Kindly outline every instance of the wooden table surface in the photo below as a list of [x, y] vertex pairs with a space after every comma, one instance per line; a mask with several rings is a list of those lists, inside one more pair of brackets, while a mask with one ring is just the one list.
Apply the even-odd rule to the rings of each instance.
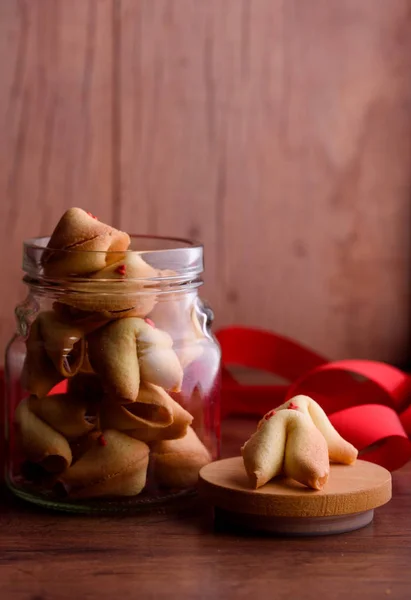
[[[0, 600], [56, 600], [70, 598], [101, 600], [118, 598], [122, 600], [138, 598], [234, 598], [317, 599], [330, 600], [349, 597], [353, 599], [411, 598], [411, 464], [394, 474], [393, 499], [388, 505], [377, 510], [373, 524], [356, 532], [336, 536], [301, 539], [286, 539], [242, 534], [238, 532], [215, 532], [209, 511], [196, 499], [168, 512], [164, 510], [148, 515], [133, 515], [121, 517], [106, 517], [71, 516], [39, 510], [3, 494], [0, 518]], [[225, 456], [235, 455], [251, 427], [248, 422], [237, 420], [226, 424], [223, 437]]]

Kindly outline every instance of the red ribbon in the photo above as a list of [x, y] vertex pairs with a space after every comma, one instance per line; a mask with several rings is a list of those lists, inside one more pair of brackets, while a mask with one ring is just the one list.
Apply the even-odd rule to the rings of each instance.
[[[392, 471], [402, 467], [411, 457], [411, 378], [400, 370], [385, 363], [365, 360], [346, 360], [331, 362], [294, 341], [267, 331], [240, 327], [231, 327], [220, 330], [216, 335], [222, 349], [223, 370], [222, 387], [222, 418], [232, 415], [261, 416], [286, 400], [298, 394], [307, 394], [319, 402], [340, 434], [358, 449], [362, 459], [379, 464]], [[236, 381], [227, 369], [231, 364], [270, 372], [287, 381], [285, 385], [243, 385]]]

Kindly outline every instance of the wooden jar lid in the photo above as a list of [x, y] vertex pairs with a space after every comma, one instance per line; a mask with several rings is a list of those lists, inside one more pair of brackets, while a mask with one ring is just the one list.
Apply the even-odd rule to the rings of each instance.
[[230, 514], [234, 516], [234, 522], [250, 525], [254, 522], [261, 530], [265, 521], [268, 530], [298, 534], [333, 533], [355, 529], [369, 523], [373, 516], [373, 510], [391, 500], [391, 475], [387, 470], [377, 465], [359, 460], [353, 465], [331, 465], [329, 480], [322, 491], [312, 490], [290, 479], [276, 478], [257, 490], [251, 489], [241, 456], [214, 462], [207, 465], [200, 470], [199, 483], [200, 492], [219, 512], [223, 511], [226, 516]]

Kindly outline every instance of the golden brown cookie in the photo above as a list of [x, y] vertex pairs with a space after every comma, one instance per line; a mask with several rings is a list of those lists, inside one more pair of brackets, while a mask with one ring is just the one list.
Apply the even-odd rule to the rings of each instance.
[[345, 464], [352, 464], [356, 459], [358, 455], [357, 449], [351, 444], [342, 438], [333, 426], [321, 406], [311, 398], [305, 395], [297, 395], [274, 410], [278, 411], [290, 409], [299, 411], [308, 417], [322, 434], [326, 440], [328, 446], [329, 458], [333, 462]]
[[168, 334], [153, 327], [142, 319], [136, 318], [126, 318], [112, 322], [88, 336], [88, 353], [91, 365], [95, 372], [100, 376], [108, 396], [123, 404], [135, 402], [139, 392], [140, 382], [155, 384], [167, 390], [180, 390], [183, 372], [177, 357], [172, 348], [172, 339]]
[[30, 410], [28, 399], [23, 399], [16, 409], [14, 418], [16, 427], [17, 439], [21, 446], [28, 460], [41, 464], [46, 471], [53, 473], [57, 473], [62, 471], [70, 465], [72, 461], [72, 455], [70, 447], [66, 439], [58, 432], [52, 428], [38, 417], [35, 413]]
[[92, 441], [91, 446], [72, 467], [68, 469], [60, 476], [59, 481], [63, 485], [69, 497], [74, 498], [92, 498], [106, 496], [133, 496], [139, 494], [145, 486], [149, 455], [149, 449], [146, 444], [115, 430], [105, 430], [98, 439]]
[[67, 377], [71, 377], [79, 371], [84, 358], [85, 344], [83, 332], [77, 327], [61, 322], [53, 311], [46, 311], [40, 313], [32, 324], [26, 344], [27, 351], [23, 368], [22, 377], [23, 386], [32, 394], [42, 397], [46, 395], [58, 382]]
[[176, 440], [167, 440], [156, 442], [151, 445], [151, 457], [153, 464], [153, 471], [156, 482], [161, 486], [173, 488], [186, 488], [195, 486], [198, 480], [198, 473], [203, 466], [211, 462], [211, 456], [209, 452], [191, 427], [189, 427], [185, 436]]
[[121, 259], [121, 253], [129, 248], [130, 240], [128, 234], [103, 223], [92, 215], [79, 208], [69, 208], [64, 214], [57, 225], [50, 239], [42, 261], [45, 274], [51, 277], [66, 277], [70, 275], [86, 275], [102, 269], [109, 263]]
[[87, 405], [85, 401], [77, 399], [67, 394], [57, 394], [39, 398], [33, 395], [28, 400], [28, 406], [30, 411], [56, 431], [63, 435], [66, 439], [71, 440], [87, 434], [94, 428], [94, 424], [87, 420]]
[[23, 366], [21, 378], [22, 387], [30, 393], [40, 397], [45, 396], [56, 385], [65, 378], [56, 368], [54, 364], [47, 354], [42, 339], [40, 329], [40, 325], [38, 321], [34, 321], [31, 326], [28, 338], [26, 341], [26, 355]]
[[278, 411], [273, 410], [260, 422], [257, 430], [241, 449], [245, 467], [252, 487], [259, 488], [277, 475], [283, 474], [309, 487], [316, 489], [321, 489], [327, 480], [329, 472], [328, 448], [324, 437], [307, 416], [294, 410]]
[[53, 302], [53, 309], [58, 319], [62, 322], [68, 325], [79, 328], [85, 334], [90, 333], [106, 324], [112, 317], [103, 313], [85, 311], [61, 302]]
[[101, 428], [113, 428], [125, 432], [134, 438], [147, 442], [164, 439], [174, 439], [182, 437], [186, 434], [188, 426], [192, 423], [193, 417], [161, 388], [152, 384], [146, 384], [140, 388], [136, 402], [123, 406], [111, 402], [109, 398], [103, 403], [100, 414]]
[[179, 359], [183, 369], [202, 355], [204, 351], [204, 343], [207, 338], [203, 328], [204, 324], [200, 323], [197, 309], [194, 303], [192, 295], [175, 293], [166, 296], [164, 299], [160, 299], [150, 316], [159, 328], [168, 332], [172, 335], [174, 342], [174, 349]]

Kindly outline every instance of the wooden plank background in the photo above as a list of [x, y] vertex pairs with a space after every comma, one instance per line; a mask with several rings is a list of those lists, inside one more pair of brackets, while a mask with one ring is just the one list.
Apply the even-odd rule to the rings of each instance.
[[402, 363], [408, 356], [410, 338], [411, 118], [411, 0], [50, 0], [2, 0], [0, 4], [0, 251], [1, 255], [0, 340], [2, 348], [13, 329], [13, 307], [25, 292], [19, 284], [22, 239], [48, 232], [65, 208], [76, 204], [131, 232], [192, 236], [205, 242], [207, 271], [204, 295], [216, 309], [217, 325], [242, 323], [270, 328], [294, 337], [333, 357], [370, 357]]

